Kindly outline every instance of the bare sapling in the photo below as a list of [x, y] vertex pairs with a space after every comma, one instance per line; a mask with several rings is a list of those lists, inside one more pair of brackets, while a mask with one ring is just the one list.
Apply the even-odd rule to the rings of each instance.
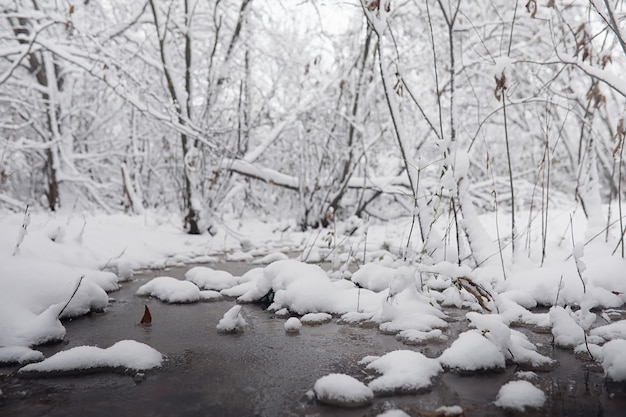
[[[618, 178], [618, 187], [617, 196], [619, 216], [620, 228], [621, 234], [619, 242], [619, 246], [621, 246], [621, 256], [623, 259], [625, 255], [624, 242], [624, 236], [626, 232], [623, 222], [622, 199], [622, 172], [624, 140], [626, 136], [626, 129], [624, 126], [624, 119], [623, 117], [619, 120], [617, 132], [617, 137], [618, 143], [614, 151], [614, 159], [619, 149], [618, 167], [619, 171]], [[616, 253], [614, 249], [613, 254]], [[607, 234], [608, 236], [608, 229]]]
[[60, 311], [57, 317], [60, 318], [63, 313], [69, 305], [72, 300], [78, 291], [79, 288], [84, 278], [83, 274], [79, 279], [72, 294], [64, 306]]
[[570, 214], [570, 225], [571, 237], [573, 249], [573, 256], [575, 261], [577, 272], [582, 284], [583, 288], [583, 294], [586, 294], [586, 283], [583, 274], [586, 270], [586, 266], [582, 259], [584, 252], [584, 244], [581, 242], [575, 243], [574, 233], [573, 220]]
[[22, 224], [19, 230], [18, 235], [17, 241], [14, 249], [13, 256], [18, 255], [20, 251], [20, 247], [27, 233], [27, 230], [30, 223], [30, 218], [29, 205], [27, 204], [24, 212], [24, 216]]

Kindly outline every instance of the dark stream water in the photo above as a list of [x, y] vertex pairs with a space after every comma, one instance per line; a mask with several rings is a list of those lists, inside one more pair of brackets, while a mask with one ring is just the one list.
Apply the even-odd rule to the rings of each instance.
[[[466, 376], [449, 373], [442, 373], [428, 392], [412, 395], [377, 397], [371, 407], [353, 410], [339, 409], [318, 404], [306, 394], [317, 379], [331, 372], [347, 373], [363, 381], [369, 377], [356, 362], [368, 355], [381, 355], [396, 349], [414, 349], [432, 357], [440, 354], [447, 344], [435, 344], [417, 347], [403, 345], [392, 336], [381, 334], [375, 329], [329, 323], [318, 326], [303, 326], [299, 334], [292, 336], [284, 333], [284, 320], [254, 305], [244, 305], [244, 313], [249, 325], [243, 333], [226, 335], [218, 333], [214, 326], [235, 301], [231, 300], [183, 305], [172, 305], [134, 296], [137, 287], [156, 275], [183, 276], [188, 267], [144, 273], [110, 296], [115, 299], [106, 311], [66, 322], [66, 343], [40, 348], [46, 356], [75, 346], [88, 345], [108, 347], [120, 340], [131, 339], [148, 344], [168, 356], [162, 368], [149, 371], [141, 378], [113, 373], [103, 373], [46, 378], [20, 379], [15, 376], [16, 367], [0, 368], [0, 416], [91, 416], [346, 416], [374, 416], [390, 408], [400, 408], [413, 415], [445, 405], [461, 405], [467, 416], [527, 415], [532, 416], [626, 416], [626, 386], [622, 384], [607, 384], [600, 369], [574, 357], [570, 352], [551, 348], [551, 335], [528, 333], [533, 341], [541, 343], [540, 352], [559, 360], [560, 366], [549, 372], [540, 373], [532, 382], [543, 390], [549, 398], [544, 408], [523, 413], [505, 412], [492, 404], [500, 387], [514, 378], [517, 367], [511, 365], [502, 373]], [[211, 267], [228, 270], [237, 276], [242, 274], [251, 266], [231, 263]], [[146, 303], [152, 312], [153, 323], [149, 328], [138, 325]], [[448, 330], [449, 344], [463, 327], [453, 323]], [[450, 312], [462, 317], [465, 312]]]

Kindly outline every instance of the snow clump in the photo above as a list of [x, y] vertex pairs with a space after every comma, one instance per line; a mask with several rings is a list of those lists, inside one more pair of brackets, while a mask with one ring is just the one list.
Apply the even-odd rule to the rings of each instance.
[[238, 298], [238, 302], [255, 302], [261, 300], [264, 296], [273, 293], [273, 301], [268, 310], [277, 310], [287, 308], [296, 314], [316, 313], [320, 312], [342, 314], [356, 310], [358, 304], [362, 310], [374, 310], [380, 303], [381, 296], [367, 290], [359, 290], [347, 280], [331, 281], [324, 270], [318, 266], [308, 264], [294, 260], [280, 260], [269, 265], [263, 269], [263, 276], [257, 280], [255, 286]]
[[286, 332], [289, 333], [297, 333], [301, 330], [302, 325], [301, 321], [297, 318], [295, 317], [291, 317], [285, 322], [284, 327]]
[[334, 406], [351, 408], [367, 406], [372, 402], [374, 395], [373, 391], [361, 382], [349, 375], [333, 373], [325, 376], [317, 380], [314, 385], [314, 390], [317, 400], [325, 404]]
[[379, 414], [375, 417], [410, 417], [408, 414], [401, 410], [397, 409], [393, 409], [385, 411], [381, 414]]
[[360, 363], [368, 363], [365, 369], [375, 370], [382, 375], [369, 383], [369, 387], [376, 393], [407, 393], [416, 392], [431, 385], [431, 380], [443, 370], [437, 360], [428, 358], [420, 353], [408, 350], [397, 350], [388, 353], [380, 357], [367, 357], [361, 360]]
[[190, 269], [185, 273], [185, 280], [189, 281], [195, 284], [200, 288], [206, 290], [214, 290], [218, 291], [230, 288], [237, 283], [233, 275], [226, 271], [216, 270], [208, 267], [198, 266]]
[[602, 366], [607, 377], [613, 381], [617, 382], [626, 381], [626, 358], [625, 354], [626, 350], [626, 340], [617, 339], [607, 342], [602, 348]]
[[489, 340], [479, 330], [469, 330], [459, 335], [458, 339], [454, 341], [450, 347], [443, 352], [439, 359], [441, 364], [450, 369], [463, 372], [467, 371], [471, 372], [498, 369], [504, 369], [505, 365], [505, 357], [501, 350]]
[[246, 325], [246, 321], [241, 314], [242, 305], [235, 305], [225, 313], [222, 319], [221, 318], [216, 327], [220, 332], [230, 333], [238, 331], [243, 329]]
[[43, 354], [39, 351], [33, 350], [27, 347], [23, 346], [11, 346], [7, 347], [0, 347], [0, 365], [16, 363], [23, 364], [40, 361], [44, 359]]
[[301, 317], [300, 321], [304, 324], [311, 325], [316, 325], [326, 323], [332, 320], [332, 316], [327, 313], [307, 313]]
[[539, 408], [543, 406], [546, 400], [544, 392], [527, 381], [511, 381], [501, 387], [497, 395], [497, 398], [494, 404], [499, 407], [513, 409], [524, 412], [526, 407], [532, 407]]
[[552, 332], [556, 345], [565, 348], [571, 348], [585, 342], [585, 334], [583, 329], [576, 321], [570, 308], [564, 308], [560, 306], [553, 306], [550, 310], [549, 314], [552, 325]]
[[138, 370], [145, 370], [161, 366], [163, 359], [162, 354], [148, 345], [131, 340], [123, 340], [106, 349], [102, 349], [94, 346], [81, 346], [57, 353], [41, 362], [27, 365], [20, 369], [18, 373], [39, 372], [52, 372], [82, 370], [98, 368], [120, 368]]
[[207, 300], [220, 298], [221, 296], [217, 291], [202, 291], [194, 284], [188, 281], [184, 281], [171, 277], [163, 276], [155, 278], [138, 288], [136, 294], [140, 296], [153, 296], [164, 302], [171, 303], [192, 303], [201, 300]]

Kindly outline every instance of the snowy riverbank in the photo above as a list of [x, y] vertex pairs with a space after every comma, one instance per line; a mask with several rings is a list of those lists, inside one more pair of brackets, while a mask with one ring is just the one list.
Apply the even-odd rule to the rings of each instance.
[[[106, 310], [110, 293], [139, 269], [230, 260], [257, 263], [258, 267], [239, 277], [206, 267], [189, 270], [184, 280], [156, 278], [137, 290], [137, 295], [154, 295], [164, 302], [189, 302], [226, 297], [235, 298], [241, 303], [256, 301], [271, 294], [269, 309], [286, 318], [314, 313], [330, 313], [346, 324], [370, 323], [386, 333], [393, 333], [407, 345], [418, 345], [447, 338], [442, 332], [448, 325], [445, 307], [465, 308], [470, 329], [460, 334], [438, 358], [426, 358], [418, 352], [363, 358], [363, 364], [382, 375], [364, 385], [354, 383], [347, 393], [335, 386], [346, 378], [332, 376], [316, 384], [317, 395], [335, 402], [344, 397], [348, 404], [370, 396], [403, 391], [414, 392], [429, 386], [431, 379], [441, 372], [475, 372], [503, 368], [509, 362], [531, 369], [545, 369], [553, 365], [553, 359], [538, 352], [536, 347], [523, 333], [511, 327], [520, 324], [553, 332], [557, 345], [593, 356], [611, 380], [626, 380], [626, 360], [618, 355], [626, 337], [626, 322], [611, 312], [626, 302], [626, 264], [618, 255], [610, 255], [615, 238], [608, 244], [597, 238], [583, 247], [588, 230], [581, 218], [572, 223], [575, 242], [553, 234], [543, 268], [537, 261], [539, 253], [535, 247], [529, 259], [518, 254], [513, 264], [508, 256], [494, 256], [489, 263], [473, 269], [446, 259], [447, 253], [423, 263], [404, 250], [411, 219], [389, 224], [366, 224], [356, 219], [325, 230], [302, 233], [287, 222], [266, 222], [250, 219], [226, 222], [216, 236], [186, 236], [171, 218], [149, 214], [140, 217], [32, 214], [22, 241], [20, 231], [24, 215], [5, 215], [0, 223], [0, 362], [26, 363], [45, 359], [35, 348], [41, 343], [63, 340], [65, 329], [59, 318], [78, 316], [94, 310]], [[133, 355], [110, 357], [121, 348], [106, 350], [87, 347], [67, 353], [61, 367], [73, 363], [133, 367]], [[529, 396], [529, 406], [539, 406], [541, 396], [524, 384], [512, 384], [498, 398], [498, 404], [522, 409], [525, 403], [514, 392]], [[120, 347], [132, 345], [139, 357], [150, 348], [125, 341]], [[47, 361], [22, 369], [52, 369]], [[328, 262], [329, 272], [311, 263], [322, 260]], [[538, 305], [551, 307], [548, 312], [538, 313], [532, 309]], [[565, 232], [570, 216], [560, 215]], [[405, 374], [413, 362], [417, 371]], [[96, 356], [84, 359], [87, 351]], [[158, 357], [150, 364], [159, 366]], [[486, 216], [486, 225], [494, 219]]]

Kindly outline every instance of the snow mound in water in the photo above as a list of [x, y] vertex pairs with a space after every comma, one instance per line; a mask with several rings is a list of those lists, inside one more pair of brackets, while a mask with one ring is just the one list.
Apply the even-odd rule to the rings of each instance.
[[10, 346], [6, 347], [0, 347], [0, 365], [5, 364], [9, 364], [16, 363], [23, 364], [40, 361], [44, 359], [44, 357], [42, 353], [24, 346]]
[[473, 327], [480, 331], [483, 336], [494, 344], [507, 359], [519, 364], [524, 364], [537, 367], [541, 366], [550, 365], [554, 362], [551, 358], [542, 355], [537, 352], [535, 345], [528, 340], [527, 336], [520, 332], [509, 328], [500, 314], [481, 314], [474, 312], [470, 312], [465, 315], [470, 321]]
[[383, 291], [388, 288], [396, 273], [396, 269], [388, 267], [375, 263], [369, 263], [364, 265], [360, 268], [352, 275], [351, 280], [362, 287], [377, 292]]
[[388, 410], [382, 413], [383, 414], [379, 414], [375, 417], [410, 417], [408, 414], [401, 410], [397, 409], [391, 409], [393, 410]]
[[185, 279], [195, 284], [200, 288], [206, 290], [214, 290], [218, 291], [230, 288], [238, 283], [231, 273], [225, 271], [215, 270], [208, 267], [199, 266], [189, 269], [185, 274]]
[[[29, 258], [20, 255], [16, 256], [8, 256], [0, 258], [0, 303], [9, 302], [20, 304], [35, 314], [39, 314], [54, 304], [67, 302], [72, 295], [81, 277], [89, 273], [98, 282], [103, 276], [105, 281], [111, 278], [111, 274], [72, 268], [56, 263], [39, 259]], [[63, 317], [73, 317], [85, 314], [90, 311], [104, 309], [108, 304], [108, 296], [103, 288], [91, 279], [85, 276], [72, 300], [63, 313]], [[103, 282], [105, 286], [110, 285]]]
[[561, 347], [570, 348], [585, 342], [584, 330], [579, 325], [574, 318], [570, 307], [564, 308], [558, 305], [551, 308], [549, 313], [552, 326], [552, 332], [556, 345]]
[[374, 396], [373, 391], [361, 382], [354, 378], [348, 375], [335, 373], [327, 375], [317, 380], [314, 385], [314, 390], [317, 400], [325, 404], [342, 407], [361, 407], [369, 405], [372, 401]]
[[274, 252], [261, 257], [263, 258], [256, 259], [251, 263], [256, 264], [268, 264], [281, 260], [285, 260], [289, 259], [288, 256], [281, 252]]
[[273, 293], [273, 301], [269, 308], [271, 310], [278, 310], [285, 308], [298, 314], [315, 313], [319, 312], [341, 314], [357, 310], [357, 306], [361, 310], [376, 310], [380, 302], [381, 296], [368, 290], [360, 290], [352, 283], [346, 280], [332, 281], [323, 269], [318, 266], [305, 263], [294, 260], [280, 260], [269, 265], [263, 269], [263, 276], [256, 281], [256, 285], [238, 298], [239, 302], [255, 302], [261, 300], [264, 296]]
[[617, 339], [607, 342], [602, 348], [602, 365], [606, 376], [610, 379], [616, 382], [626, 381], [626, 340]]
[[308, 313], [303, 315], [300, 320], [303, 324], [314, 325], [326, 323], [331, 321], [332, 317], [329, 313]]
[[376, 358], [368, 357], [363, 359], [361, 363], [369, 362], [365, 368], [374, 370], [383, 375], [369, 382], [369, 386], [375, 393], [405, 393], [416, 392], [431, 385], [431, 379], [441, 372], [442, 368], [437, 360], [428, 358], [418, 352], [407, 350], [396, 350]]
[[241, 305], [235, 305], [226, 312], [223, 317], [218, 323], [216, 327], [220, 332], [224, 332], [229, 333], [243, 330], [247, 323], [241, 313], [242, 307]]
[[65, 336], [66, 332], [58, 317], [65, 303], [60, 303], [52, 305], [40, 314], [36, 314], [30, 311], [22, 305], [8, 300], [0, 304], [0, 345], [7, 346], [33, 346], [51, 342], [62, 341]]
[[289, 333], [297, 333], [301, 330], [302, 325], [301, 321], [297, 318], [296, 317], [292, 317], [287, 320], [286, 321], [284, 325], [285, 331]]
[[539, 408], [543, 406], [546, 400], [544, 392], [527, 381], [511, 381], [501, 387], [497, 395], [497, 398], [494, 404], [502, 408], [512, 409], [524, 412], [526, 407], [532, 407]]
[[591, 329], [590, 334], [594, 336], [599, 336], [606, 340], [621, 339], [626, 339], [626, 320], [619, 320], [621, 321], [614, 322], [607, 325], [596, 327], [598, 328]]
[[144, 296], [153, 296], [164, 302], [171, 303], [191, 303], [204, 300], [216, 299], [222, 297], [217, 291], [202, 291], [195, 285], [188, 281], [184, 281], [171, 277], [164, 276], [155, 278], [138, 288], [135, 295]]
[[450, 347], [443, 352], [439, 359], [441, 364], [450, 369], [460, 371], [467, 371], [471, 372], [498, 369], [504, 369], [505, 365], [505, 357], [501, 350], [488, 339], [479, 330], [469, 330], [459, 335], [458, 339], [454, 341]]
[[18, 373], [39, 372], [54, 372], [80, 370], [99, 368], [121, 368], [137, 370], [145, 370], [161, 366], [163, 359], [161, 353], [147, 345], [131, 340], [123, 340], [106, 349], [102, 349], [94, 346], [81, 346], [60, 352], [38, 363], [26, 365], [20, 369]]

